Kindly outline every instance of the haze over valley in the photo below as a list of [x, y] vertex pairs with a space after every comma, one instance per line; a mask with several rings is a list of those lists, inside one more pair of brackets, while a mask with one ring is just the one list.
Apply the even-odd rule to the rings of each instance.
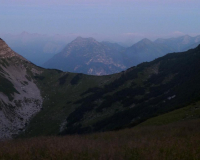
[[185, 51], [189, 49], [197, 47], [200, 42], [200, 36], [192, 37], [188, 35], [180, 36], [180, 37], [164, 39], [165, 38], [159, 38], [154, 41], [145, 38], [128, 47], [122, 46], [117, 43], [106, 41], [99, 42], [91, 37], [89, 38], [77, 37], [71, 41], [72, 37], [57, 35], [52, 36], [37, 34], [32, 34], [25, 32], [18, 35], [7, 34], [3, 36], [6, 42], [10, 45], [12, 49], [26, 58], [30, 61], [39, 66], [47, 68], [57, 69], [68, 72], [72, 72], [88, 74], [93, 75], [105, 75], [117, 73], [124, 70], [143, 62], [148, 62], [157, 58], [165, 55], [168, 53]]

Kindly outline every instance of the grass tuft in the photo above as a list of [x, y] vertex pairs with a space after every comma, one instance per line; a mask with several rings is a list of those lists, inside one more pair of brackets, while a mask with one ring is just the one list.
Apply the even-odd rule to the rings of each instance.
[[175, 123], [159, 126], [152, 126], [140, 127], [113, 132], [98, 133], [89, 135], [78, 135], [59, 137], [42, 137], [26, 139], [20, 139], [9, 141], [0, 142], [0, 159], [7, 160], [13, 159], [20, 160], [41, 160], [105, 160], [162, 160], [195, 160], [200, 159], [200, 127], [196, 127], [200, 125], [200, 119]]

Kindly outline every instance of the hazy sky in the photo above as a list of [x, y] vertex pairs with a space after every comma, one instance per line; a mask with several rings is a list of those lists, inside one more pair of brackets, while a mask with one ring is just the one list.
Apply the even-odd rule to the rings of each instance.
[[32, 33], [51, 34], [66, 34], [78, 35], [87, 37], [90, 36], [101, 39], [115, 40], [119, 41], [120, 39], [137, 38], [145, 37], [153, 39], [157, 37], [168, 37], [186, 34], [193, 35], [200, 35], [200, 0], [0, 0], [0, 33], [11, 33], [16, 34], [25, 31]]

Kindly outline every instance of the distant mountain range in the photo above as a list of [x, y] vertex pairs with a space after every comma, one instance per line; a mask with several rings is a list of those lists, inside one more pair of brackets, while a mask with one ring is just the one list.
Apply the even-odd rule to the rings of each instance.
[[123, 47], [116, 43], [104, 42], [98, 42], [92, 38], [83, 38], [79, 37], [67, 45], [61, 52], [57, 54], [43, 65], [43, 67], [48, 68], [54, 68], [59, 69], [63, 71], [82, 73], [94, 75], [104, 75], [116, 73], [126, 69], [130, 67], [135, 66], [143, 62], [148, 62], [172, 52], [178, 52], [185, 51], [191, 48], [195, 48], [200, 42], [200, 36], [195, 37], [191, 37], [187, 35], [178, 38], [162, 39], [158, 39], [154, 42], [148, 39], [144, 39], [133, 45], [127, 48]]
[[[168, 53], [175, 52], [180, 52], [185, 51], [191, 48], [195, 48], [200, 42], [200, 36], [192, 37], [187, 35], [175, 38], [164, 39], [160, 38], [154, 41], [148, 39], [144, 39], [136, 43], [129, 47], [124, 47], [116, 43], [106, 42], [108, 41], [99, 42], [91, 38], [81, 38], [85, 41], [89, 41], [83, 46], [80, 41], [81, 37], [74, 40], [75, 35], [52, 35], [52, 36], [34, 33], [22, 32], [21, 34], [15, 35], [11, 34], [7, 34], [1, 35], [3, 38], [12, 49], [36, 65], [48, 68], [54, 68], [59, 69], [65, 71], [81, 73], [89, 74], [94, 75], [104, 75], [117, 73], [130, 67], [138, 65], [139, 63], [151, 61]], [[69, 46], [73, 46], [70, 50]], [[75, 52], [79, 49], [78, 53]], [[64, 52], [68, 52], [67, 54]]]
[[78, 37], [73, 41], [66, 46], [60, 53], [56, 54], [53, 58], [46, 62], [43, 66], [47, 68], [54, 68], [59, 69], [63, 71], [66, 71], [82, 73], [94, 75], [103, 75], [120, 72], [121, 71], [125, 69], [126, 69], [126, 67], [123, 63], [123, 55], [120, 53], [124, 48], [117, 44], [113, 44], [108, 42], [103, 42], [101, 43], [92, 38], [86, 38]]
[[155, 43], [158, 44], [162, 44], [166, 46], [175, 52], [179, 52], [188, 50], [189, 49], [197, 47], [200, 43], [200, 36], [192, 37], [188, 35], [184, 35], [186, 36], [177, 37], [179, 38], [162, 39], [161, 38], [156, 40]]

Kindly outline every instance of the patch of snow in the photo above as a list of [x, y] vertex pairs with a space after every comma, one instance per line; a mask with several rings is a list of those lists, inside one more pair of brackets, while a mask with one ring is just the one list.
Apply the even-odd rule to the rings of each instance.
[[177, 96], [175, 95], [172, 96], [167, 98], [169, 100], [173, 99]]

